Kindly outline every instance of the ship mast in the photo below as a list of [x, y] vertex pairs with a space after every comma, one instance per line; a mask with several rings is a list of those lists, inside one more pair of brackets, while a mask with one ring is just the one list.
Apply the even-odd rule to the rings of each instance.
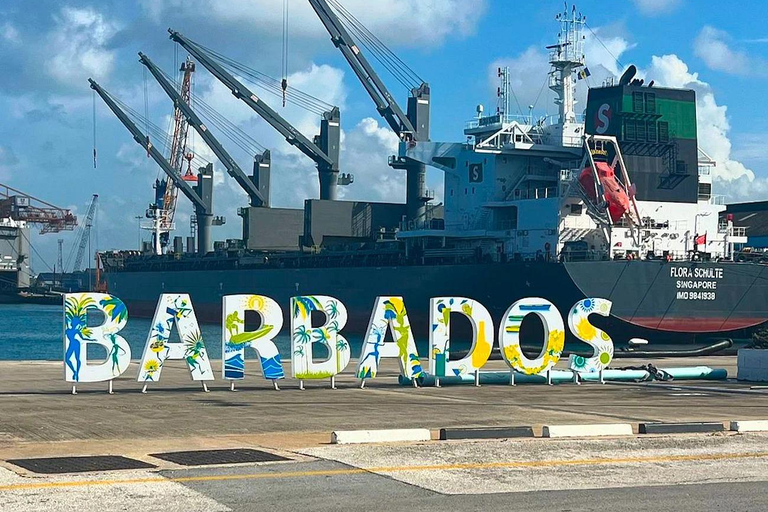
[[577, 120], [574, 107], [576, 103], [575, 96], [576, 83], [575, 78], [576, 71], [585, 66], [583, 27], [586, 22], [586, 17], [576, 11], [575, 4], [569, 14], [567, 6], [562, 13], [557, 14], [556, 19], [560, 24], [560, 30], [557, 44], [546, 47], [550, 52], [550, 63], [552, 67], [549, 76], [549, 87], [557, 94], [558, 98], [555, 102], [559, 107], [559, 121], [558, 130], [563, 146], [569, 146], [580, 145], [579, 133], [581, 127]]

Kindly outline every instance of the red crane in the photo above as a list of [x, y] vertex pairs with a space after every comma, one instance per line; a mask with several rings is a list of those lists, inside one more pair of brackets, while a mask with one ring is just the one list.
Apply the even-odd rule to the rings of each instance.
[[[174, 128], [169, 163], [185, 181], [197, 182], [197, 178], [191, 170], [191, 161], [194, 155], [187, 152], [187, 144], [189, 125], [186, 118], [180, 109], [176, 108], [174, 112]], [[155, 213], [159, 219], [155, 236], [159, 237], [173, 230], [178, 193], [178, 189], [171, 180], [168, 180], [163, 199], [162, 208]], [[185, 103], [190, 104], [192, 75], [195, 70], [195, 63], [188, 57], [179, 70], [183, 72], [180, 94]], [[187, 169], [184, 173], [184, 163], [187, 159]]]
[[77, 225], [77, 217], [68, 209], [61, 208], [27, 194], [7, 185], [0, 184], [0, 218], [8, 218], [41, 226], [40, 234], [57, 233], [63, 231], [72, 231]]

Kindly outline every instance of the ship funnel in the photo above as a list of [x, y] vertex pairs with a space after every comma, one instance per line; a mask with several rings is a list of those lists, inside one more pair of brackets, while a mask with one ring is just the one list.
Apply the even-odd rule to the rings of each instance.
[[620, 78], [619, 83], [621, 85], [629, 85], [637, 73], [637, 69], [635, 65], [630, 65], [629, 67]]

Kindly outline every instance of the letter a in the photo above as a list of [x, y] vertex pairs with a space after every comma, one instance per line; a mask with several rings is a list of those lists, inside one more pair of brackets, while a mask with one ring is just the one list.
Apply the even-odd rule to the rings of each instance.
[[[402, 375], [409, 379], [415, 379], [422, 376], [423, 372], [404, 302], [402, 297], [378, 297], [369, 324], [357, 370], [357, 377], [362, 380], [376, 377], [381, 357], [398, 358]], [[386, 336], [391, 330], [394, 341], [385, 341]]]
[[[189, 295], [185, 294], [162, 294], [159, 300], [145, 347], [137, 381], [146, 383], [158, 381], [165, 361], [170, 360], [184, 360], [187, 364], [191, 378], [195, 381], [209, 381], [214, 379], [204, 342], [193, 308]], [[182, 343], [170, 343], [170, 337], [175, 324]]]

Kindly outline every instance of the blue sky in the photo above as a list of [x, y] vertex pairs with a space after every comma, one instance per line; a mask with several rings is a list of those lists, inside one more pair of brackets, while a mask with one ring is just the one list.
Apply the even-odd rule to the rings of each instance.
[[[98, 248], [134, 248], [137, 244], [137, 220], [151, 200], [158, 169], [99, 100], [96, 127], [99, 168], [92, 169], [92, 95], [86, 80], [91, 76], [134, 109], [144, 113], [144, 74], [135, 54], [142, 50], [169, 73], [183, 52], [167, 39], [168, 27], [272, 76], [281, 76], [282, 0], [68, 0], [5, 0], [0, 7], [0, 107], [4, 114], [0, 129], [0, 181], [83, 214], [92, 194], [99, 193]], [[643, 75], [664, 85], [695, 88], [698, 94], [700, 146], [718, 160], [717, 188], [735, 201], [768, 198], [768, 159], [763, 148], [768, 119], [762, 93], [768, 73], [768, 31], [763, 23], [764, 3], [756, 0], [740, 1], [736, 10], [692, 0], [583, 0], [577, 6], [588, 18], [587, 59], [594, 83], [635, 63]], [[433, 140], [463, 140], [462, 128], [480, 102], [492, 109], [496, 66], [510, 65], [515, 93], [523, 109], [536, 101], [536, 112], [555, 112], [548, 89], [538, 96], [548, 68], [544, 46], [553, 42], [558, 30], [553, 17], [564, 6], [561, 1], [520, 2], [509, 0], [343, 0], [344, 4], [433, 87]], [[342, 109], [344, 134], [343, 171], [356, 174], [356, 183], [343, 192], [348, 199], [404, 201], [404, 176], [386, 166], [386, 157], [394, 151], [396, 139], [383, 123], [305, 0], [290, 0], [290, 83]], [[317, 182], [312, 163], [294, 150], [199, 67], [194, 92], [274, 152], [274, 205], [299, 206], [304, 197], [317, 197]], [[220, 171], [216, 186], [215, 207], [229, 222], [214, 233], [217, 239], [239, 237], [240, 221], [235, 210], [247, 202], [235, 183]], [[167, 128], [172, 106], [150, 76], [146, 100], [152, 122]], [[34, 270], [44, 271], [55, 262], [57, 235], [35, 236], [34, 243], [42, 256], [33, 258]], [[272, 105], [309, 136], [315, 133], [318, 117], [291, 107], [283, 110], [276, 100]], [[187, 236], [190, 207], [181, 198], [177, 216], [178, 234]], [[429, 171], [429, 186], [440, 193], [442, 177], [438, 171]], [[395, 95], [405, 103], [405, 89], [385, 75]], [[193, 150], [205, 158], [214, 159], [197, 138]], [[249, 168], [249, 154], [233, 151], [243, 168]], [[63, 234], [66, 255], [74, 242], [71, 234]]]

